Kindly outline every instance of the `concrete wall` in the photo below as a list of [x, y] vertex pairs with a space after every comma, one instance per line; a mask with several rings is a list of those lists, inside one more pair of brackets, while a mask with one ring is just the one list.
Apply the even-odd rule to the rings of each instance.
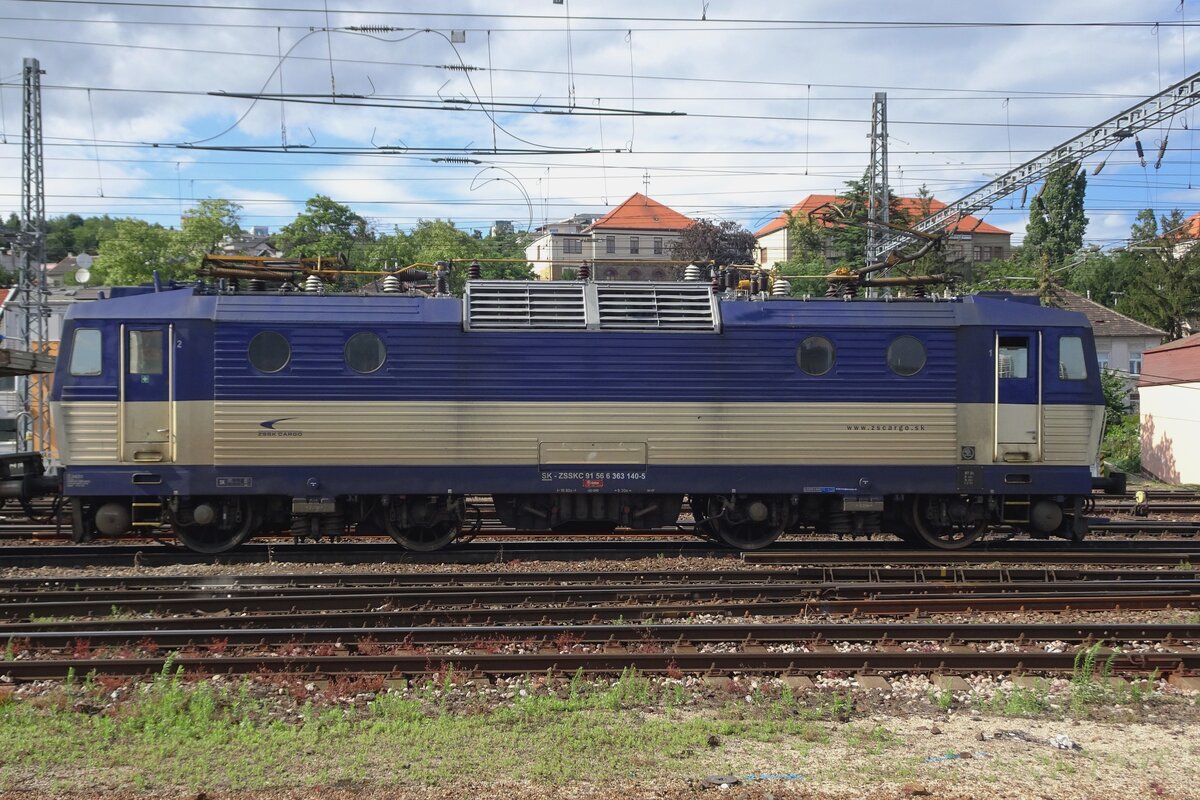
[[1155, 386], [1142, 386], [1141, 391], [1141, 461], [1144, 469], [1165, 482], [1200, 484], [1200, 447], [1195, 446], [1200, 440], [1200, 415], [1197, 411], [1197, 401], [1200, 382]]

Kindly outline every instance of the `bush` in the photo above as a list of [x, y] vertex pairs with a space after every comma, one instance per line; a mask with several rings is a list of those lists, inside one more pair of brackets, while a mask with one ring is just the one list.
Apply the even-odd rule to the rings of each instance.
[[1128, 473], [1137, 473], [1141, 471], [1140, 454], [1140, 421], [1138, 415], [1125, 415], [1118, 424], [1108, 428], [1101, 450], [1102, 460], [1109, 462], [1118, 470]]

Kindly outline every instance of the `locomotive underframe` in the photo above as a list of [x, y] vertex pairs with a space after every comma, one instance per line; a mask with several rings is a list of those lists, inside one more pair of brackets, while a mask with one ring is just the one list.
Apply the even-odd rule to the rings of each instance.
[[[898, 494], [870, 497], [829, 494], [497, 494], [492, 497], [499, 522], [515, 530], [569, 533], [610, 533], [620, 528], [640, 530], [678, 528], [740, 550], [764, 548], [785, 533], [810, 532], [854, 536], [888, 533], [915, 544], [947, 549], [966, 547], [992, 528], [1002, 527], [1042, 538], [1053, 536], [1079, 540], [1086, 534], [1090, 497], [1065, 495]], [[258, 534], [289, 534], [299, 539], [332, 539], [345, 535], [389, 535], [408, 550], [431, 551], [449, 544], [468, 526], [473, 508], [463, 495], [350, 495], [333, 498], [292, 498], [284, 496], [231, 495], [184, 497], [75, 497], [70, 499], [73, 538], [77, 541], [170, 528], [184, 545], [199, 552], [216, 553], [228, 550]], [[678, 525], [686, 503], [693, 516], [693, 526]], [[475, 508], [474, 529], [478, 530], [480, 515]]]

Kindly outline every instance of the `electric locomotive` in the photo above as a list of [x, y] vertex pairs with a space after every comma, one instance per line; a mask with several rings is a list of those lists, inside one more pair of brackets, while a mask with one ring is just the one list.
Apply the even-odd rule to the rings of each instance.
[[764, 548], [784, 532], [889, 533], [939, 549], [965, 547], [996, 525], [1043, 536], [1083, 537], [1100, 441], [1104, 409], [1092, 334], [1085, 317], [1010, 295], [933, 299], [806, 299], [714, 293], [705, 283], [469, 281], [464, 297], [216, 291], [202, 286], [164, 291], [118, 288], [106, 299], [70, 308], [51, 400], [74, 536], [79, 541], [167, 526], [191, 550], [220, 553], [262, 532], [333, 537], [349, 531], [386, 533], [412, 550], [432, 550], [450, 543], [470, 519], [467, 497], [490, 496], [501, 521], [520, 530], [593, 531], [672, 525], [689, 505], [699, 533], [739, 549]]

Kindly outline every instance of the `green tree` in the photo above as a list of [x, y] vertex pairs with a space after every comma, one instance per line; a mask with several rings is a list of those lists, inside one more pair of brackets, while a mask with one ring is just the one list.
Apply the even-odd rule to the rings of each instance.
[[1075, 163], [1068, 163], [1056, 169], [1048, 175], [1042, 189], [1035, 197], [1030, 205], [1030, 215], [1022, 250], [1022, 257], [1027, 264], [1035, 267], [1038, 278], [1038, 293], [1044, 303], [1053, 304], [1059, 283], [1056, 270], [1065, 264], [1067, 259], [1081, 248], [1088, 221], [1084, 209], [1087, 180], [1086, 173]]
[[113, 234], [101, 241], [94, 271], [97, 281], [111, 285], [136, 285], [150, 280], [154, 271], [158, 269], [161, 279], [187, 278], [187, 266], [176, 255], [175, 237], [177, 232], [137, 219], [117, 219]]
[[200, 266], [204, 255], [215, 252], [220, 243], [227, 238], [241, 234], [240, 217], [243, 208], [238, 204], [224, 199], [204, 199], [185, 213], [180, 230], [174, 238], [174, 255], [183, 260], [186, 269], [194, 270]]
[[1101, 372], [1101, 386], [1105, 403], [1106, 426], [1110, 429], [1120, 424], [1124, 417], [1129, 412], [1129, 391], [1124, 378], [1118, 372], [1104, 368]]
[[1095, 247], [1082, 252], [1083, 262], [1066, 273], [1066, 288], [1109, 307], [1115, 308], [1118, 300], [1127, 294], [1138, 270], [1140, 257], [1135, 253], [1123, 250], [1106, 254]]
[[1143, 322], [1167, 331], [1169, 341], [1184, 336], [1183, 324], [1200, 313], [1200, 248], [1185, 239], [1186, 231], [1182, 228], [1183, 214], [1176, 210], [1156, 221], [1153, 210], [1147, 209], [1139, 213], [1131, 231], [1132, 243], [1126, 257], [1131, 263], [1131, 276], [1120, 308]]
[[[856, 266], [864, 263], [868, 233], [866, 224], [869, 214], [869, 177], [865, 174], [861, 179], [846, 182], [846, 189], [839, 195], [835, 204], [842, 210], [842, 218], [850, 224], [836, 226], [830, 229], [830, 242], [832, 250], [846, 262]], [[890, 222], [903, 225], [909, 221], [909, 215], [896, 195], [889, 190], [888, 198]], [[881, 237], [886, 235], [885, 229], [880, 229], [876, 236]]]
[[722, 266], [753, 263], [753, 255], [756, 242], [753, 233], [731, 220], [718, 221], [707, 219], [699, 219], [683, 230], [672, 244], [673, 259], [702, 264], [712, 262]]
[[331, 259], [342, 259], [353, 266], [363, 266], [369, 255], [367, 246], [373, 238], [366, 220], [346, 206], [336, 202], [324, 195], [316, 195], [308, 200], [303, 211], [299, 213], [294, 221], [281, 229], [278, 238], [278, 243], [286, 256]]

